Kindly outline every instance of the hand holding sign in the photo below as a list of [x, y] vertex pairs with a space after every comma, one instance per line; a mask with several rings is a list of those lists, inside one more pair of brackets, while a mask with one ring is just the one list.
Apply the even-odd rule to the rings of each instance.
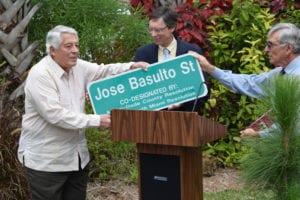
[[90, 98], [95, 114], [109, 114], [111, 109], [118, 109], [116, 108], [139, 110], [159, 110], [175, 104], [179, 104], [197, 98], [207, 95], [207, 88], [204, 82], [204, 78], [197, 61], [194, 56], [186, 54], [166, 61], [149, 65], [147, 72], [141, 69], [130, 71], [116, 76], [91, 83], [88, 88]]
[[147, 71], [147, 67], [149, 66], [149, 63], [140, 61], [141, 62], [136, 62], [132, 64], [130, 68], [131, 70], [141, 68], [145, 71]]
[[106, 114], [104, 115], [100, 115], [100, 125], [99, 129], [102, 130], [103, 130], [107, 129], [111, 127], [111, 119], [110, 115], [106, 115]]

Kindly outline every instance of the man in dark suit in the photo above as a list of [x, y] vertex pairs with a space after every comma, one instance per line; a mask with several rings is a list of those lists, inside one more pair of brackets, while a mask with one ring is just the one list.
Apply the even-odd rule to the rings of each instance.
[[[138, 48], [132, 61], [142, 61], [147, 62], [151, 64], [158, 62], [184, 54], [188, 53], [188, 51], [193, 51], [201, 54], [203, 53], [200, 47], [183, 41], [173, 35], [176, 28], [177, 22], [177, 12], [167, 7], [158, 7], [152, 14], [150, 19], [149, 24], [148, 30], [152, 37], [153, 43], [142, 46]], [[209, 97], [209, 91], [206, 96], [201, 98], [180, 104], [173, 105], [169, 107], [168, 106], [168, 110], [187, 111], [194, 111], [199, 112], [200, 108], [202, 107]], [[194, 104], [196, 100], [196, 105]]]

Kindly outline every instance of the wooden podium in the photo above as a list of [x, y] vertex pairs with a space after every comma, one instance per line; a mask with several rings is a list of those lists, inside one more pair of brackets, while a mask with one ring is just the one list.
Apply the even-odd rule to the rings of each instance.
[[214, 141], [227, 133], [225, 126], [206, 118], [200, 116], [193, 112], [159, 111], [125, 110], [111, 110], [112, 122], [112, 141], [125, 141], [137, 143], [137, 147], [139, 168], [139, 200], [203, 200], [202, 165], [202, 151], [199, 147], [208, 142]]

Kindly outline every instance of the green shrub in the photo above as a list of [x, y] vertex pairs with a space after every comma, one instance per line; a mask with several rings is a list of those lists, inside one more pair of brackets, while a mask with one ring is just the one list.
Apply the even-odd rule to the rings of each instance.
[[[91, 128], [86, 130], [86, 135], [88, 143], [88, 147], [90, 152], [91, 157], [90, 168], [90, 175], [91, 181], [106, 181], [112, 179], [123, 179], [123, 181], [133, 182], [137, 180], [137, 161], [136, 146], [134, 143], [120, 142], [113, 142], [111, 136], [111, 132], [107, 130], [101, 131], [95, 128]], [[92, 113], [92, 109], [90, 105], [86, 105], [86, 109], [88, 113]]]
[[[127, 4], [125, 4], [118, 0], [81, 0], [63, 1], [43, 0], [43, 7], [36, 14], [29, 26], [30, 36], [29, 34], [31, 40], [45, 40], [45, 35], [50, 29], [59, 24], [70, 26], [76, 29], [79, 35], [81, 58], [100, 63], [107, 63], [125, 61], [129, 61], [132, 57], [136, 48], [143, 44], [148, 43], [151, 39], [147, 29], [148, 21], [135, 16], [140, 14], [138, 10], [130, 14], [130, 9]], [[45, 52], [45, 46], [43, 42], [40, 48], [40, 52]], [[40, 2], [40, 0], [33, 0], [33, 2]]]
[[[208, 27], [210, 36], [209, 40], [213, 46], [210, 56], [215, 65], [223, 69], [231, 70], [236, 73], [260, 73], [269, 69], [269, 65], [267, 60], [263, 51], [265, 46], [266, 34], [275, 19], [274, 15], [270, 13], [268, 8], [263, 8], [253, 2], [253, 0], [240, 2], [235, 0], [231, 12], [215, 18], [215, 25]], [[239, 160], [242, 154], [247, 151], [240, 142], [239, 131], [242, 130], [258, 117], [260, 113], [256, 108], [256, 100], [233, 92], [222, 85], [217, 81], [211, 78], [211, 97], [206, 105], [206, 116], [215, 120], [227, 126], [229, 134], [228, 137], [222, 139], [212, 144], [208, 144], [203, 149], [210, 154], [215, 155], [222, 164], [226, 166], [234, 166]]]
[[91, 154], [90, 171], [90, 175], [91, 181], [104, 181], [114, 179], [122, 179], [125, 181], [136, 181], [136, 175], [134, 175], [137, 167], [136, 156], [136, 151], [135, 144], [123, 142], [113, 142], [111, 139], [111, 131], [100, 131], [97, 129], [87, 129], [87, 135], [89, 150]]

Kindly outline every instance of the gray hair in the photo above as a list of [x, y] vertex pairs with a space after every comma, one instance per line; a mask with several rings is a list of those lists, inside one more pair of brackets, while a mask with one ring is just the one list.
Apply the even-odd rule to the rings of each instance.
[[278, 23], [269, 30], [268, 35], [269, 36], [278, 31], [280, 31], [279, 34], [279, 40], [280, 44], [289, 44], [293, 46], [294, 48], [293, 53], [297, 54], [300, 53], [300, 29], [295, 25], [291, 23]]
[[46, 42], [46, 50], [47, 54], [50, 54], [50, 48], [51, 46], [55, 48], [56, 49], [58, 49], [62, 41], [61, 34], [62, 33], [67, 33], [74, 34], [78, 39], [78, 34], [76, 30], [70, 27], [62, 25], [58, 25], [52, 29], [47, 33]]

